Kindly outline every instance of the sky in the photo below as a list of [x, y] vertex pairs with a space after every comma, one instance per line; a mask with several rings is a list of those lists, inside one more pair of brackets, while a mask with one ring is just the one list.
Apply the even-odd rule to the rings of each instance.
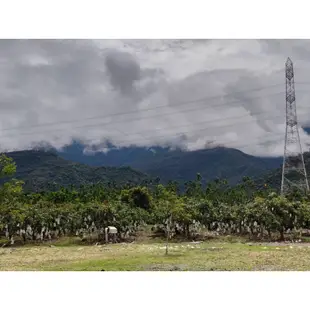
[[[132, 145], [149, 147], [154, 146], [170, 146], [193, 150], [220, 145], [239, 149], [249, 154], [260, 156], [283, 156], [285, 125], [285, 62], [289, 56], [294, 64], [297, 109], [299, 125], [306, 127], [310, 125], [310, 40], [233, 40], [0, 40], [0, 93], [0, 121], [1, 151], [8, 151], [28, 149], [40, 145], [50, 145], [59, 149], [75, 140], [80, 141], [86, 145], [86, 150], [107, 151], [107, 141], [119, 147]], [[310, 137], [300, 128], [300, 134], [303, 150], [309, 149]]]

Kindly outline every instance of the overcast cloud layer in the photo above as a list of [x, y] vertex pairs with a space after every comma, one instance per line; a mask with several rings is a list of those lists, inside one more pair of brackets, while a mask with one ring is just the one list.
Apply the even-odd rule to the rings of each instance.
[[[294, 61], [298, 117], [301, 126], [310, 126], [310, 40], [98, 40], [0, 40], [0, 94], [0, 131], [2, 151], [20, 150], [44, 143], [60, 148], [76, 139], [105, 152], [107, 139], [117, 146], [135, 145], [140, 146], [180, 146], [191, 150], [220, 145], [237, 148], [249, 154], [268, 156], [283, 155], [285, 120], [285, 92], [284, 65], [288, 56]], [[304, 151], [310, 142], [310, 137], [301, 129], [300, 134]]]

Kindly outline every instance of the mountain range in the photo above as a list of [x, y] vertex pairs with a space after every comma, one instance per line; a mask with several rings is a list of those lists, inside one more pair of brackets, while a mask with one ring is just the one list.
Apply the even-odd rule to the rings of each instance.
[[78, 143], [74, 143], [60, 151], [51, 149], [47, 150], [42, 149], [7, 153], [8, 156], [13, 158], [17, 165], [17, 171], [16, 178], [25, 180], [25, 190], [30, 191], [50, 190], [55, 189], [60, 185], [65, 186], [73, 185], [78, 186], [84, 184], [101, 182], [105, 183], [112, 182], [121, 185], [127, 183], [138, 184], [147, 180], [158, 178], [163, 183], [173, 180], [183, 184], [187, 181], [195, 179], [196, 175], [200, 173], [204, 184], [218, 178], [227, 179], [231, 185], [237, 184], [245, 175], [256, 179], [261, 177], [281, 166], [282, 158], [261, 158], [249, 155], [235, 149], [221, 147], [187, 152], [180, 149], [171, 150], [167, 148], [156, 147], [152, 148], [133, 147], [121, 148], [112, 148], [108, 153], [96, 153], [91, 155], [84, 152], [84, 146]]
[[[241, 181], [244, 176], [248, 176], [262, 182], [268, 182], [271, 186], [279, 187], [281, 174], [282, 157], [257, 157], [246, 154], [237, 149], [221, 147], [194, 151], [186, 151], [179, 149], [170, 150], [169, 148], [155, 147], [150, 148], [134, 147], [117, 148], [112, 146], [109, 152], [105, 153], [99, 152], [91, 154], [84, 152], [84, 146], [77, 141], [61, 150], [49, 149], [42, 149], [6, 153], [13, 158], [17, 165], [17, 173], [15, 177], [25, 181], [25, 190], [34, 191], [53, 189], [60, 185], [64, 186], [85, 184], [101, 182], [105, 183], [112, 182], [121, 185], [128, 183], [137, 184], [147, 180], [159, 178], [162, 183], [173, 180], [183, 184], [187, 181], [194, 179], [199, 172], [204, 184], [218, 178], [228, 180], [230, 184], [234, 185]], [[310, 168], [310, 153], [305, 153], [306, 166]]]
[[217, 178], [226, 178], [231, 184], [235, 184], [241, 180], [243, 176], [257, 177], [269, 170], [279, 168], [282, 163], [282, 157], [272, 158], [274, 157], [265, 158], [257, 157], [246, 154], [236, 149], [231, 148], [219, 147], [194, 151], [186, 151], [179, 149], [171, 150], [168, 148], [155, 147], [149, 148], [138, 147], [112, 148], [108, 153], [101, 153], [89, 154], [85, 153], [83, 145], [76, 142], [66, 147], [62, 151], [58, 151], [58, 155], [65, 159], [93, 166], [107, 166], [114, 167], [129, 166], [134, 169], [140, 171], [153, 177], [159, 177], [163, 183], [172, 180], [182, 182], [195, 179], [197, 173], [200, 173], [204, 182], [208, 182]]

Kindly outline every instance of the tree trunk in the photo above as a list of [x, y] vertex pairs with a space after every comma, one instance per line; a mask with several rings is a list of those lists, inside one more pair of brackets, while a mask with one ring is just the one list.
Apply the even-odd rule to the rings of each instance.
[[165, 255], [168, 255], [168, 238], [167, 236], [166, 244]]
[[189, 238], [190, 236], [190, 225], [188, 224], [186, 224], [185, 228], [186, 234], [186, 238]]
[[167, 229], [166, 236], [166, 246], [165, 255], [168, 255], [168, 251], [169, 237], [169, 229]]
[[254, 236], [253, 226], [250, 226], [250, 232], [252, 239]]
[[175, 232], [175, 235], [178, 236], [179, 235], [179, 231], [177, 227], [174, 228]]
[[283, 226], [280, 230], [280, 241], [284, 241], [284, 231]]
[[263, 238], [264, 236], [264, 227], [261, 223], [260, 228], [260, 238]]
[[270, 241], [272, 240], [272, 236], [271, 231], [269, 228], [267, 231], [268, 232], [268, 236]]

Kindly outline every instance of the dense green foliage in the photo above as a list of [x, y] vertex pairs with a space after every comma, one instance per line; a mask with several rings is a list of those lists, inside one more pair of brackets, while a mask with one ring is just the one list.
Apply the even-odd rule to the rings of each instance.
[[[76, 187], [87, 184], [94, 184], [98, 183], [124, 185], [128, 183], [135, 184], [139, 184], [149, 178], [143, 173], [134, 170], [128, 167], [114, 168], [116, 167], [93, 167], [69, 161], [61, 158], [52, 152], [36, 151], [21, 151], [19, 152], [12, 152], [7, 155], [16, 162], [17, 169], [15, 177], [24, 181], [24, 190], [30, 192], [36, 192], [44, 190], [58, 190], [60, 186], [68, 186], [72, 185]], [[1, 182], [9, 180], [4, 178]]]
[[[49, 190], [54, 191], [58, 190], [62, 186], [66, 187], [86, 185], [99, 183], [110, 184], [114, 186], [124, 186], [127, 184], [135, 185], [148, 183], [153, 180], [153, 182], [166, 184], [171, 180], [175, 180], [180, 184], [180, 188], [184, 190], [184, 183], [195, 178], [197, 171], [201, 174], [203, 186], [215, 179], [227, 179], [230, 185], [235, 185], [245, 176], [250, 176], [254, 179], [261, 177], [256, 182], [259, 187], [265, 183], [279, 188], [280, 175], [278, 170], [269, 170], [275, 166], [279, 166], [279, 160], [263, 159], [257, 158], [232, 149], [217, 148], [185, 153], [179, 150], [174, 151], [160, 150], [154, 156], [153, 152], [151, 157], [143, 156], [141, 149], [138, 158], [141, 158], [141, 162], [130, 160], [133, 155], [129, 156], [128, 163], [133, 163], [133, 167], [149, 174], [147, 175], [128, 167], [99, 167], [89, 166], [63, 159], [54, 152], [36, 151], [25, 151], [13, 152], [6, 154], [16, 162], [17, 169], [15, 177], [24, 181], [24, 191], [29, 192], [36, 192]], [[112, 164], [119, 161], [124, 161], [123, 157], [108, 161]], [[2, 179], [0, 183], [1, 184], [9, 179]], [[121, 155], [116, 153], [116, 157]]]
[[[180, 236], [184, 238], [196, 238], [202, 229], [222, 234], [248, 234], [256, 238], [260, 237], [278, 235], [282, 240], [289, 231], [292, 237], [301, 233], [302, 229], [310, 229], [310, 197], [296, 193], [292, 193], [287, 197], [280, 197], [267, 186], [258, 191], [254, 182], [249, 178], [245, 177], [239, 185], [232, 187], [224, 180], [216, 180], [203, 187], [201, 177], [198, 173], [195, 180], [186, 183], [185, 190], [180, 193], [177, 182], [170, 182], [165, 186], [160, 184], [149, 186], [126, 185], [122, 186], [109, 185], [101, 183], [67, 188], [63, 187], [56, 191], [49, 191], [37, 193], [24, 193], [20, 182], [12, 180], [2, 185], [0, 193], [0, 232], [13, 242], [15, 238], [20, 238], [25, 242], [29, 240], [48, 240], [64, 236], [78, 235], [82, 238], [94, 237], [103, 240], [104, 228], [110, 225], [114, 226], [118, 229], [120, 241], [126, 239], [144, 225], [153, 225], [157, 231], [161, 231], [170, 236]], [[13, 174], [16, 168], [12, 160], [2, 155], [0, 159], [0, 175], [6, 177]]]

